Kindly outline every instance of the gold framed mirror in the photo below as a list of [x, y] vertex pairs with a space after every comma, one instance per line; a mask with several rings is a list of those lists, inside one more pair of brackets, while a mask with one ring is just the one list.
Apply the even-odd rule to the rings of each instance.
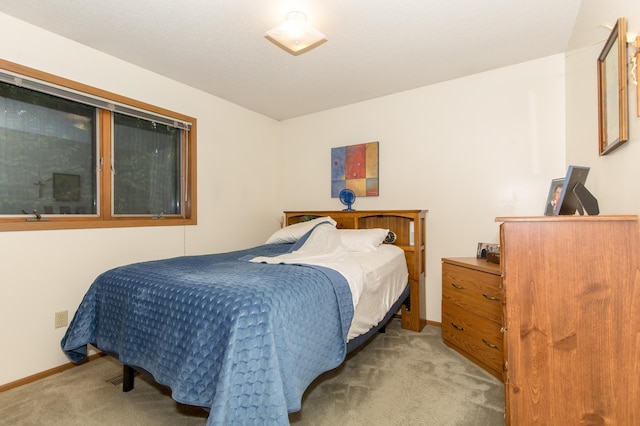
[[599, 155], [605, 155], [613, 151], [628, 139], [628, 105], [627, 82], [627, 53], [626, 30], [626, 18], [619, 18], [604, 46], [602, 51], [597, 61], [598, 89], [599, 147]]
[[640, 117], [640, 84], [638, 76], [638, 66], [640, 63], [640, 34], [636, 36], [635, 45], [635, 72], [634, 77], [635, 75], [635, 80], [637, 96], [637, 116]]

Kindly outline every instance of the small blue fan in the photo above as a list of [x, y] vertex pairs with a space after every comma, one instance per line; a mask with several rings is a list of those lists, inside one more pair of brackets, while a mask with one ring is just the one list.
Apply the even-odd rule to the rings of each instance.
[[356, 197], [355, 192], [349, 189], [342, 189], [339, 194], [339, 198], [342, 203], [347, 206], [347, 208], [343, 210], [347, 211], [351, 211], [353, 210], [351, 206], [355, 201]]

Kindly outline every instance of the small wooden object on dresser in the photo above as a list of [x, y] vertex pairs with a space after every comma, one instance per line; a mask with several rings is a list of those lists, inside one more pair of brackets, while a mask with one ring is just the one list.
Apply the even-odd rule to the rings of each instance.
[[343, 211], [285, 211], [286, 226], [311, 218], [322, 216], [331, 216], [337, 223], [337, 228], [344, 229], [361, 229], [382, 228], [391, 230], [397, 235], [394, 244], [403, 250], [406, 258], [409, 275], [410, 295], [410, 306], [403, 306], [401, 320], [402, 328], [414, 331], [421, 331], [426, 324], [426, 316], [425, 305], [423, 301], [426, 269], [426, 210], [378, 210], [372, 211], [357, 210]]
[[502, 285], [500, 270], [500, 265], [473, 257], [465, 258], [443, 258], [442, 275], [442, 335], [445, 344], [451, 347], [501, 380], [503, 379], [503, 348], [501, 291]]

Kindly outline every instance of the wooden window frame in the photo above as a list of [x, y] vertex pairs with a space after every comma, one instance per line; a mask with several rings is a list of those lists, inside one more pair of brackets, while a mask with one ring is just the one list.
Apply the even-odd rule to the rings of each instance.
[[197, 191], [196, 172], [197, 122], [195, 118], [83, 84], [21, 65], [0, 59], [0, 69], [86, 94], [185, 122], [191, 123], [190, 131], [186, 132], [186, 140], [183, 145], [182, 160], [182, 179], [183, 212], [182, 216], [166, 216], [160, 219], [155, 218], [151, 215], [143, 217], [112, 216], [112, 212], [111, 147], [112, 134], [111, 121], [112, 112], [105, 109], [98, 109], [99, 119], [99, 138], [97, 155], [101, 157], [102, 166], [99, 172], [99, 183], [98, 187], [99, 209], [96, 215], [69, 215], [48, 217], [44, 220], [28, 220], [22, 217], [0, 217], [0, 231], [112, 228], [117, 227], [176, 226], [197, 225]]

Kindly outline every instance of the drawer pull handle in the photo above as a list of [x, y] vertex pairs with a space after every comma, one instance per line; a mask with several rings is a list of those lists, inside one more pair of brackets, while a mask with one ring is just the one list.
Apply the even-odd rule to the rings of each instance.
[[458, 330], [463, 331], [465, 331], [464, 327], [459, 326], [453, 322], [451, 322], [451, 325]]
[[457, 289], [464, 289], [465, 287], [461, 285], [456, 284], [452, 282], [451, 285], [452, 286]]
[[495, 349], [499, 349], [499, 347], [495, 345], [490, 343], [485, 339], [483, 338], [482, 340], [484, 344], [491, 348]]
[[482, 296], [486, 298], [487, 299], [494, 301], [500, 301], [500, 298], [498, 297], [488, 295], [483, 293]]

